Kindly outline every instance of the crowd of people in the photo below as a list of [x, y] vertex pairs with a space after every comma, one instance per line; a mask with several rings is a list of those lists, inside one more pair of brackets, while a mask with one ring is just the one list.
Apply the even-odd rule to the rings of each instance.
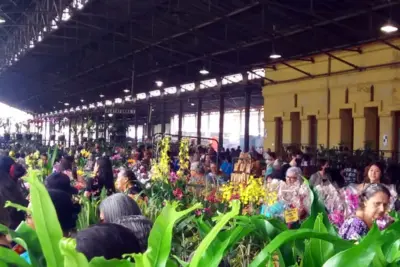
[[[110, 159], [112, 155], [104, 156], [95, 147], [92, 152], [93, 157], [87, 162], [87, 166], [93, 173], [93, 177], [85, 179], [77, 173], [75, 157], [60, 151], [53, 172], [43, 180], [54, 205], [65, 237], [75, 237], [78, 251], [82, 252], [89, 260], [100, 255], [107, 259], [121, 258], [123, 254], [144, 252], [147, 248], [147, 242], [153, 223], [143, 215], [133, 196], [142, 192], [142, 185], [131, 168], [120, 168], [115, 172]], [[278, 204], [283, 204], [287, 208], [297, 209], [300, 222], [310, 214], [312, 188], [317, 192], [332, 220], [338, 227], [340, 236], [345, 239], [361, 239], [377, 221], [382, 229], [393, 221], [387, 213], [391, 210], [398, 210], [400, 206], [397, 197], [399, 188], [397, 180], [399, 167], [397, 164], [386, 166], [379, 162], [371, 163], [360, 171], [349, 157], [348, 164], [341, 169], [332, 169], [328, 160], [319, 158], [315, 167], [310, 158], [299, 153], [294, 153], [287, 159], [281, 159], [273, 151], [262, 154], [252, 149], [250, 153], [252, 161], [251, 174], [256, 177], [263, 177], [266, 195], [275, 193]], [[24, 206], [29, 206], [29, 188], [21, 178], [26, 174], [26, 164], [24, 155], [19, 154], [12, 157], [5, 155], [0, 156], [0, 223], [14, 230], [23, 220], [34, 229], [36, 222], [27, 214], [14, 208], [4, 208], [5, 201], [9, 201]], [[241, 156], [241, 148], [217, 151], [211, 147], [191, 145], [189, 151], [190, 171], [189, 182], [199, 184], [205, 183], [223, 184], [229, 181], [234, 169], [234, 159]], [[80, 189], [87, 198], [98, 197], [104, 188], [107, 196], [101, 203], [99, 207], [100, 222], [80, 231], [76, 230], [78, 215], [82, 207], [73, 200]], [[134, 160], [150, 172], [151, 166], [151, 158], [155, 156], [151, 146], [147, 147], [143, 146], [125, 153], [126, 160]], [[0, 246], [12, 249], [16, 246], [4, 235], [0, 235]], [[171, 154], [170, 171], [179, 170], [179, 163]], [[41, 154], [41, 160], [46, 163], [49, 159], [47, 154]], [[20, 255], [29, 261], [26, 252]]]

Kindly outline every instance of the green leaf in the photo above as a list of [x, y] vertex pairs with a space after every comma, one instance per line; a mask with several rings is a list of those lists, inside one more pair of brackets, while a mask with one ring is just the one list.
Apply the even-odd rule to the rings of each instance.
[[339, 249], [348, 249], [354, 245], [350, 242], [342, 239], [334, 235], [327, 233], [320, 233], [313, 230], [305, 229], [300, 229], [296, 230], [289, 230], [281, 233], [268, 244], [256, 257], [250, 265], [251, 267], [255, 267], [262, 266], [266, 264], [268, 255], [269, 255], [275, 251], [284, 244], [290, 241], [306, 239], [311, 238], [316, 238], [324, 240], [332, 243]]
[[17, 267], [31, 267], [24, 259], [20, 257], [17, 253], [10, 249], [2, 247], [0, 247], [0, 262], [2, 262], [8, 264], [13, 265]]
[[316, 265], [313, 258], [311, 246], [310, 245], [310, 241], [305, 241], [305, 250], [304, 254], [300, 267], [314, 267], [319, 266], [321, 265]]
[[203, 255], [206, 251], [210, 245], [217, 236], [218, 234], [222, 229], [229, 221], [230, 220], [238, 214], [240, 210], [240, 202], [236, 200], [235, 199], [232, 203], [232, 210], [221, 217], [219, 219], [217, 223], [213, 228], [202, 241], [194, 253], [194, 255], [189, 266], [194, 267], [200, 266], [199, 265], [199, 264]]
[[[322, 266], [330, 257], [334, 255], [334, 249], [333, 244], [326, 241], [324, 241], [320, 239], [313, 239], [313, 237], [310, 241], [309, 245], [311, 249], [311, 255], [315, 262], [316, 266]], [[316, 219], [314, 227], [314, 231], [321, 233], [326, 233], [328, 232], [324, 224], [323, 223], [323, 218], [322, 214], [319, 214]]]
[[376, 255], [377, 249], [380, 245], [377, 241], [380, 237], [380, 233], [378, 228], [375, 224], [365, 238], [364, 238], [359, 245], [356, 245], [351, 248], [341, 252], [330, 258], [322, 267], [345, 266], [359, 267], [365, 266], [369, 266], [373, 260]]
[[172, 255], [172, 256], [180, 265], [180, 266], [184, 267], [188, 267], [189, 265], [190, 264], [182, 260], [178, 257], [176, 255]]
[[39, 181], [36, 172], [31, 172], [26, 179], [30, 185], [30, 195], [32, 216], [35, 223], [35, 227], [43, 252], [48, 267], [56, 267], [63, 266], [63, 258], [60, 251], [59, 243], [63, 235], [57, 216], [57, 214], [51, 199], [44, 185]]
[[60, 242], [60, 248], [61, 252], [64, 257], [64, 266], [67, 267], [88, 267], [89, 265], [88, 261], [84, 254], [80, 253], [81, 252], [76, 251], [76, 241], [73, 239], [62, 239]]
[[215, 267], [219, 266], [219, 265], [226, 253], [230, 248], [246, 236], [254, 230], [250, 227], [245, 228], [242, 226], [238, 226], [233, 229], [231, 229], [225, 232], [221, 232], [218, 236], [220, 238], [213, 240], [216, 244], [213, 246], [210, 245], [206, 251], [207, 257], [203, 257], [200, 262], [198, 266], [204, 266], [206, 265], [210, 267]]
[[150, 233], [148, 244], [148, 250], [143, 254], [137, 254], [133, 255], [134, 258], [137, 265], [143, 267], [147, 266], [156, 267], [162, 267], [166, 266], [171, 249], [172, 232], [174, 226], [177, 221], [191, 212], [202, 207], [200, 203], [195, 205], [190, 208], [180, 212], [176, 211], [177, 203], [172, 203], [174, 204], [167, 203], [163, 209], [161, 213], [157, 218]]
[[397, 255], [399, 254], [400, 248], [400, 239], [393, 243], [391, 242], [382, 246], [382, 250], [387, 261], [389, 263], [396, 262], [394, 261], [398, 260]]
[[18, 211], [22, 211], [27, 213], [30, 214], [31, 214], [31, 210], [28, 208], [19, 204], [16, 204], [9, 201], [7, 201], [6, 200], [4, 208], [5, 207], [6, 208], [10, 208], [8, 207], [14, 208]]
[[127, 260], [123, 260], [115, 259], [107, 260], [103, 257], [96, 257], [91, 260], [89, 264], [89, 267], [132, 267], [136, 266], [141, 267], [143, 266], [136, 263], [137, 264], [135, 264]]
[[322, 214], [323, 218], [323, 222], [328, 232], [334, 235], [338, 236], [338, 235], [335, 229], [331, 223], [330, 223], [328, 215], [326, 211], [325, 205], [319, 200], [318, 195], [313, 189], [309, 189], [311, 190], [310, 198], [312, 202], [311, 210], [310, 215], [302, 224], [300, 228], [303, 229], [313, 229], [314, 227], [315, 221], [318, 215]]

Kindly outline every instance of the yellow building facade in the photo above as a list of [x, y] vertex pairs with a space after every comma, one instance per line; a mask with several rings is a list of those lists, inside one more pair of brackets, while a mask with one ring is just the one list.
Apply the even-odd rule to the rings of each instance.
[[385, 42], [378, 42], [364, 45], [360, 47], [317, 55], [312, 58], [295, 61], [288, 61], [282, 64], [277, 64], [272, 68], [266, 69], [266, 83], [263, 88], [265, 133], [264, 147], [269, 148], [273, 151], [279, 151], [284, 144], [322, 145], [326, 147], [333, 147], [341, 144], [354, 149], [362, 149], [367, 145], [373, 148], [383, 150], [398, 150], [399, 145], [400, 109], [400, 39], [396, 39]]

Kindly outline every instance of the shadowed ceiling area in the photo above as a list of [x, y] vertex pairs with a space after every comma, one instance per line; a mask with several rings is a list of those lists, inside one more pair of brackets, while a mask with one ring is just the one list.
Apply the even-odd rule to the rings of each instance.
[[[395, 14], [400, 14], [400, 0], [390, 0], [258, 0], [43, 0], [3, 0], [0, 4], [0, 19], [5, 20], [0, 25], [0, 101], [34, 113], [44, 113], [65, 108], [65, 103], [72, 107], [108, 99], [122, 98], [157, 89], [154, 81], [161, 80], [164, 88], [251, 70], [292, 59], [306, 59], [309, 55], [335, 49], [344, 49], [364, 43], [386, 38], [379, 29], [389, 18], [396, 19]], [[243, 88], [238, 85], [223, 89], [232, 108], [241, 106]], [[212, 92], [207, 96], [210, 101], [205, 103], [205, 108], [212, 109], [218, 106], [218, 100]], [[262, 104], [261, 93], [259, 89], [254, 98], [255, 105]], [[279, 59], [269, 59], [272, 51], [283, 56]], [[203, 68], [211, 72], [205, 76], [198, 72]], [[174, 109], [173, 101], [168, 106]]]

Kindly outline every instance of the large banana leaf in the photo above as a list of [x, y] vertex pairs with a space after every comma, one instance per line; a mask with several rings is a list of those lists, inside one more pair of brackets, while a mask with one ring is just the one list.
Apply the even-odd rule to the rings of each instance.
[[334, 235], [327, 233], [320, 233], [313, 230], [305, 229], [300, 229], [298, 230], [289, 230], [281, 233], [268, 244], [256, 257], [253, 261], [250, 266], [253, 267], [265, 266], [268, 258], [272, 253], [278, 249], [284, 244], [291, 241], [311, 238], [315, 238], [324, 240], [333, 243], [336, 248], [341, 250], [347, 249], [353, 246], [353, 243], [342, 239]]
[[[189, 266], [191, 267], [195, 267], [200, 266], [200, 264], [202, 257], [209, 247], [213, 241], [214, 241], [218, 234], [227, 223], [233, 218], [239, 214], [240, 208], [240, 203], [237, 199], [232, 202], [232, 207], [231, 211], [225, 214], [221, 217], [219, 219], [217, 223], [207, 235], [200, 244], [199, 246], [194, 253], [194, 255]], [[221, 248], [221, 251], [224, 251], [224, 248]], [[223, 252], [219, 252], [220, 255]], [[229, 241], [226, 242], [229, 243]], [[225, 245], [228, 246], [228, 244]]]
[[375, 224], [365, 238], [361, 241], [359, 245], [355, 245], [351, 248], [341, 252], [330, 258], [323, 266], [324, 267], [344, 266], [361, 267], [369, 266], [376, 256], [377, 250], [381, 244], [377, 242], [380, 238], [381, 234], [377, 226]]
[[167, 262], [170, 254], [171, 248], [172, 235], [174, 224], [183, 217], [195, 210], [201, 208], [201, 204], [197, 204], [186, 210], [178, 212], [176, 209], [178, 204], [176, 203], [171, 204], [167, 203], [156, 220], [150, 233], [148, 244], [148, 250], [143, 254], [138, 254], [132, 255], [135, 259], [137, 266], [144, 267], [162, 267], [167, 266]]
[[30, 193], [32, 216], [35, 223], [36, 232], [48, 267], [59, 267], [64, 265], [62, 256], [59, 247], [59, 243], [63, 235], [57, 216], [57, 214], [52, 201], [44, 185], [39, 181], [37, 172], [31, 171], [26, 178], [30, 185]]
[[[334, 247], [332, 243], [319, 239], [317, 239], [311, 238], [309, 243], [311, 256], [316, 266], [322, 266], [328, 259], [334, 255]], [[328, 232], [323, 222], [323, 218], [322, 214], [319, 214], [316, 219], [315, 222], [314, 227], [314, 231], [321, 233], [328, 233]]]

